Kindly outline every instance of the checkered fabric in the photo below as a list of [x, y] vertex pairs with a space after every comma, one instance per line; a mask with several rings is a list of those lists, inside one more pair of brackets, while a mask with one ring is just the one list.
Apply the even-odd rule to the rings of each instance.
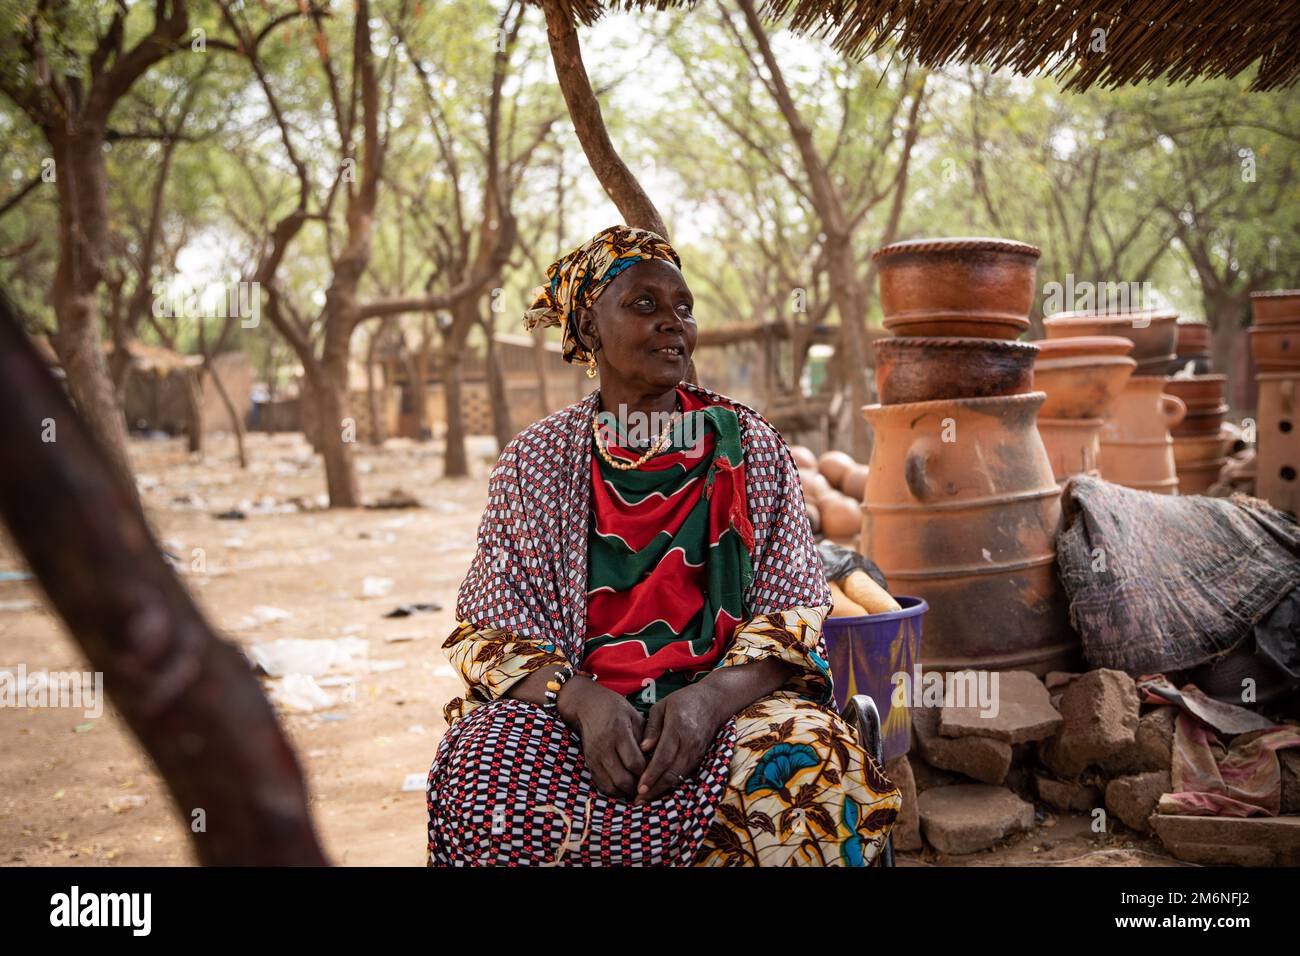
[[735, 719], [726, 724], [694, 773], [666, 796], [642, 806], [602, 795], [594, 787], [577, 739], [562, 722], [535, 705], [506, 697], [481, 707], [453, 725], [443, 739], [428, 781], [429, 866], [690, 866], [705, 837], [727, 785], [729, 766], [736, 740]]
[[[456, 618], [480, 628], [500, 629], [526, 640], [537, 640], [579, 666], [586, 634], [587, 549], [592, 451], [591, 420], [599, 409], [598, 389], [584, 399], [530, 426], [507, 445], [490, 475], [488, 501], [478, 532], [478, 548], [458, 595]], [[736, 409], [741, 426], [749, 517], [754, 530], [753, 577], [743, 599], [748, 615], [760, 615], [794, 608], [831, 605], [831, 597], [821, 569], [808, 566], [809, 556], [816, 556], [795, 463], [778, 432], [753, 409], [704, 388], [683, 383], [682, 388]]]

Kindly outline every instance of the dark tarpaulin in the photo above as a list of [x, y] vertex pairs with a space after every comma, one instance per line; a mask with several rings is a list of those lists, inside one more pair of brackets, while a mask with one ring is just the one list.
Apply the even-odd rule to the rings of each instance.
[[1056, 544], [1060, 577], [1069, 597], [1071, 622], [1079, 634], [1088, 665], [1145, 674], [1191, 668], [1221, 657], [1258, 631], [1254, 630], [1300, 582], [1300, 525], [1265, 502], [1238, 494], [1227, 500], [1198, 496], [1166, 496], [1132, 490], [1093, 477], [1077, 476], [1063, 490], [1063, 529]]

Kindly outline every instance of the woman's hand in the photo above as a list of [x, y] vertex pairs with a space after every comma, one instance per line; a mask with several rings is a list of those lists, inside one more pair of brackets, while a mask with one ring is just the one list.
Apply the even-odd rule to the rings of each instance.
[[719, 728], [731, 713], [724, 713], [727, 702], [704, 681], [675, 691], [654, 704], [647, 719], [641, 749], [654, 754], [637, 783], [636, 803], [654, 800], [675, 788], [698, 767]]
[[603, 794], [630, 800], [635, 795], [637, 780], [645, 770], [646, 759], [638, 745], [646, 721], [626, 698], [585, 678], [575, 677], [566, 682], [558, 697], [560, 716], [568, 725], [577, 729], [582, 745], [586, 762], [596, 787]]

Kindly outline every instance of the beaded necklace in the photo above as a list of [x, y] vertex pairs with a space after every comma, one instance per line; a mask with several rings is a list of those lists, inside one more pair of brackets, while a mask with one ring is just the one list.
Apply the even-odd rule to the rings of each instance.
[[606, 463], [617, 470], [626, 471], [638, 469], [663, 450], [670, 443], [672, 430], [682, 418], [679, 400], [678, 410], [673, 413], [667, 425], [646, 452], [633, 462], [622, 461], [613, 457], [601, 441], [599, 421], [599, 413], [593, 414], [592, 423], [593, 439], [598, 453]]

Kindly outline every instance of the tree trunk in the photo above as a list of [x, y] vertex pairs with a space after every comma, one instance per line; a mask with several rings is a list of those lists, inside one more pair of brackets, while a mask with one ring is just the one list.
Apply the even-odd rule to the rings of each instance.
[[[201, 863], [211, 865], [325, 865], [311, 821], [306, 791], [295, 755], [241, 652], [217, 636], [164, 560], [135, 497], [134, 488], [72, 408], [25, 336], [7, 301], [0, 295], [0, 401], [7, 426], [0, 429], [0, 461], [23, 463], [0, 469], [0, 514], [48, 597], [132, 731], [164, 779]], [[42, 442], [43, 421], [59, 421], [57, 442]]]
[[228, 393], [213, 362], [208, 359], [207, 364], [207, 370], [220, 399], [228, 415], [236, 443], [240, 469], [247, 469], [247, 461], [244, 440], [244, 429], [240, 415]]
[[354, 460], [356, 425], [351, 413], [347, 382], [347, 367], [345, 356], [341, 368], [337, 360], [322, 366], [320, 381], [314, 384], [318, 447], [324, 461], [330, 508], [354, 508], [360, 506], [361, 501]]
[[367, 406], [370, 423], [369, 439], [371, 445], [377, 447], [382, 445], [385, 437], [378, 391], [375, 384], [374, 339], [373, 336], [367, 350], [366, 365]]
[[543, 417], [549, 413], [551, 409], [548, 386], [547, 365], [547, 353], [544, 330], [540, 327], [533, 332], [534, 343], [533, 350], [533, 355], [537, 379], [540, 411]]
[[483, 328], [486, 339], [486, 372], [494, 431], [500, 453], [514, 436], [510, 414], [508, 393], [493, 330], [490, 323], [484, 323]]
[[188, 369], [183, 371], [187, 421], [187, 450], [192, 454], [201, 453], [203, 449], [203, 438], [201, 388], [198, 375]]
[[444, 477], [467, 477], [469, 472], [464, 418], [462, 408], [462, 390], [461, 367], [459, 350], [448, 346], [443, 353], [442, 372], [446, 421], [444, 468]]
[[102, 445], [111, 463], [136, 494], [129, 457], [124, 417], [102, 350], [98, 288], [102, 279], [107, 241], [107, 177], [102, 130], [93, 129], [51, 139], [58, 176], [60, 253], [51, 299], [59, 323], [51, 342], [63, 368], [74, 403], [94, 438]]

